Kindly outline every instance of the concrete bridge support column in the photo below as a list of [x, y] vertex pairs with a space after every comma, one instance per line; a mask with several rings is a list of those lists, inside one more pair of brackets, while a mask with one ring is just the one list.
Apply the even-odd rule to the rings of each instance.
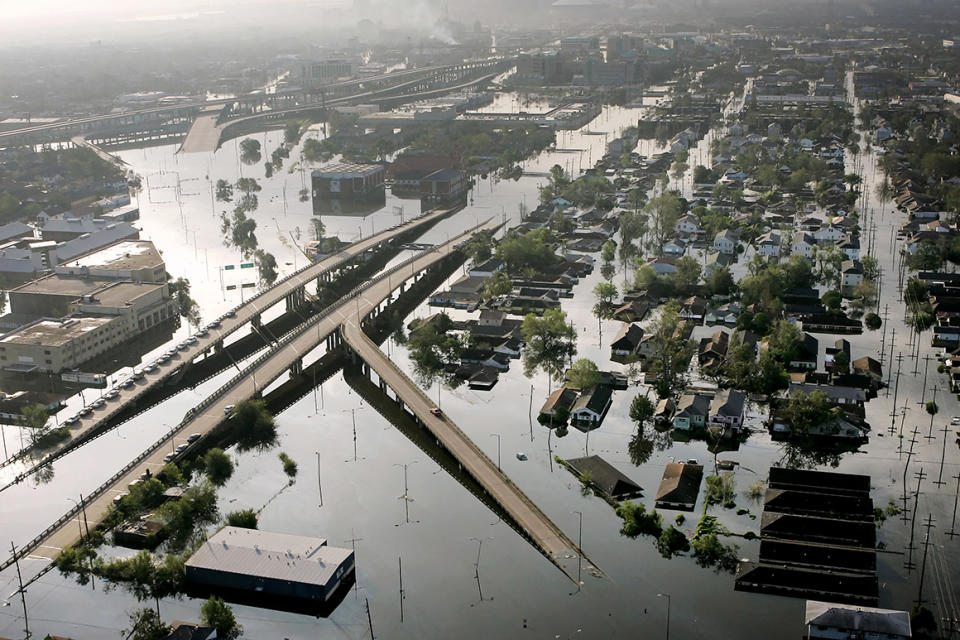
[[289, 369], [292, 377], [296, 377], [301, 375], [303, 371], [303, 363], [302, 359], [298, 359], [292, 363]]
[[256, 314], [252, 316], [250, 321], [252, 326], [257, 329], [262, 327], [261, 314]]

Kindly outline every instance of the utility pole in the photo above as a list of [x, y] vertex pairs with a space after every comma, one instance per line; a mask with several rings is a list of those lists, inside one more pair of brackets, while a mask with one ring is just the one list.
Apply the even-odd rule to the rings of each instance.
[[896, 412], [898, 393], [900, 374], [901, 376], [900, 370], [899, 355], [903, 355], [898, 353], [898, 372], [897, 370], [895, 389], [893, 402], [893, 406], [891, 414], [892, 417], [890, 430], [893, 431], [895, 427]]
[[887, 322], [889, 309], [889, 305], [884, 305], [883, 322], [883, 328], [881, 344], [880, 359], [881, 365], [883, 365], [885, 361], [885, 341]]
[[932, 387], [933, 393], [933, 398], [934, 412], [930, 414], [930, 424], [928, 432], [927, 441], [933, 439], [932, 434], [932, 430], [936, 409], [936, 393], [937, 389], [936, 385]]
[[908, 545], [908, 558], [904, 566], [910, 573], [915, 567], [912, 560], [912, 555], [915, 548], [914, 543], [915, 523], [918, 506], [920, 491], [922, 480], [926, 478], [922, 466], [916, 475], [917, 481], [917, 488], [914, 497], [914, 507], [911, 519], [910, 532], [910, 537]]
[[373, 628], [372, 621], [369, 604], [369, 600], [370, 599], [366, 598], [366, 610], [368, 621], [369, 628], [371, 636], [371, 640], [375, 639]]
[[949, 426], [945, 423], [943, 430], [942, 449], [940, 467], [938, 478], [934, 483], [936, 486], [940, 487], [946, 484], [946, 482], [942, 480], [943, 469], [945, 460], [945, 450], [949, 432]]
[[910, 440], [910, 448], [907, 454], [907, 458], [904, 469], [903, 478], [903, 484], [904, 490], [903, 495], [902, 520], [906, 522], [909, 510], [907, 504], [908, 499], [907, 488], [907, 475], [910, 461], [913, 454], [914, 445], [917, 441], [916, 437], [918, 433], [918, 428], [915, 426], [912, 432], [912, 436]]
[[322, 484], [321, 475], [321, 464], [320, 455], [319, 451], [316, 452], [317, 460], [318, 489], [319, 495], [319, 507], [323, 506]]
[[19, 565], [19, 560], [14, 543], [11, 540], [11, 551], [16, 567], [19, 586], [18, 592], [21, 597], [24, 618], [25, 630], [25, 638], [28, 640], [31, 636], [29, 628], [28, 616], [25, 598], [25, 590], [23, 584], [21, 571]]
[[958, 472], [957, 476], [953, 476], [957, 481], [952, 519], [951, 530], [946, 533], [951, 539], [960, 534], [960, 532], [956, 532], [956, 517], [958, 502], [960, 499], [960, 472]]
[[[893, 350], [895, 343], [896, 330], [895, 327], [892, 331], [892, 335], [891, 339], [890, 348], [891, 359], [893, 359]], [[892, 379], [893, 367], [891, 366], [888, 370], [887, 392], [887, 396], [889, 396], [889, 389]], [[898, 364], [902, 359], [902, 352], [897, 356]]]
[[925, 399], [926, 382], [927, 380], [928, 366], [930, 358], [929, 354], [926, 354], [923, 358], [925, 362], [924, 374], [921, 399], [918, 404], [922, 405], [926, 403], [924, 401]]
[[923, 525], [926, 529], [924, 545], [924, 551], [922, 559], [920, 580], [918, 589], [917, 606], [921, 606], [924, 602], [922, 597], [925, 575], [925, 570], [928, 551], [930, 543], [930, 529], [934, 526], [933, 523], [932, 515], [928, 514], [925, 525]]
[[403, 603], [405, 595], [404, 592], [402, 578], [402, 558], [398, 556], [399, 582], [399, 591], [400, 613], [400, 620], [402, 624], [404, 621], [404, 614]]

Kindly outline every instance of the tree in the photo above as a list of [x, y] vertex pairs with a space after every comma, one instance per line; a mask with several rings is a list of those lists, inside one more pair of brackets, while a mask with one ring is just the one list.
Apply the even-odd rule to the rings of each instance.
[[128, 613], [129, 623], [130, 627], [123, 631], [124, 637], [129, 640], [161, 640], [167, 636], [170, 632], [170, 627], [164, 624], [156, 611], [152, 608], [146, 607]]
[[298, 469], [297, 463], [284, 452], [281, 452], [278, 456], [282, 463], [285, 474], [292, 480], [297, 475]]
[[239, 451], [254, 449], [262, 450], [272, 445], [276, 439], [276, 426], [273, 416], [267, 408], [265, 401], [261, 400], [248, 399], [238, 403], [231, 414], [230, 421], [232, 432], [236, 434]]
[[831, 369], [833, 374], [838, 375], [844, 375], [849, 373], [850, 359], [848, 355], [843, 351], [839, 351], [834, 355], [833, 362]]
[[272, 286], [278, 277], [277, 262], [273, 254], [268, 253], [259, 248], [254, 255], [258, 270], [261, 284], [266, 287]]
[[578, 359], [566, 373], [568, 384], [571, 388], [582, 390], [588, 389], [600, 384], [602, 377], [597, 365], [591, 360], [587, 359]]
[[788, 365], [799, 357], [800, 347], [803, 340], [803, 335], [800, 329], [786, 320], [781, 319], [775, 324], [771, 333], [768, 338], [768, 349], [771, 355], [783, 364]]
[[682, 204], [679, 198], [672, 194], [664, 194], [649, 201], [643, 210], [649, 215], [651, 222], [651, 230], [653, 234], [652, 243], [652, 248], [658, 255], [662, 255], [665, 242], [674, 233], [674, 229], [682, 214]]
[[547, 229], [539, 229], [523, 234], [511, 233], [499, 244], [496, 250], [496, 255], [505, 265], [506, 270], [510, 273], [516, 273], [528, 268], [539, 269], [556, 261], [556, 257], [548, 241], [552, 241], [552, 233]]
[[539, 368], [552, 380], [559, 379], [564, 370], [564, 363], [576, 354], [576, 333], [572, 326], [567, 323], [566, 314], [560, 309], [549, 309], [541, 317], [530, 313], [524, 318], [521, 329], [525, 344], [523, 354], [525, 373], [529, 377]]
[[492, 255], [494, 241], [493, 238], [493, 231], [489, 230], [484, 230], [475, 234], [467, 243], [464, 248], [464, 253], [476, 264], [482, 263], [489, 259]]
[[497, 270], [485, 281], [483, 289], [482, 296], [485, 301], [510, 294], [513, 286], [511, 278], [503, 270]]
[[686, 552], [690, 550], [690, 545], [686, 536], [671, 524], [667, 528], [663, 529], [661, 534], [657, 541], [657, 547], [663, 557], [670, 558], [677, 554]]
[[842, 304], [842, 297], [839, 291], [832, 290], [825, 293], [822, 298], [822, 301], [824, 305], [828, 310], [835, 311], [839, 310]]
[[461, 353], [466, 346], [466, 342], [461, 336], [447, 333], [453, 328], [453, 322], [447, 314], [441, 313], [433, 321], [425, 323], [412, 332], [408, 339], [408, 345], [417, 376], [423, 381], [430, 381], [443, 372], [447, 364], [451, 364], [459, 361]]
[[234, 640], [238, 638], [242, 635], [243, 631], [242, 627], [237, 623], [232, 610], [223, 600], [215, 596], [213, 596], [204, 603], [201, 608], [201, 620], [204, 625], [216, 628], [218, 639], [230, 640]]
[[642, 430], [645, 424], [654, 416], [655, 408], [651, 400], [642, 394], [637, 394], [632, 401], [629, 410], [629, 416], [638, 426]]
[[706, 279], [706, 285], [709, 291], [712, 295], [723, 296], [731, 295], [735, 287], [735, 281], [729, 268], [724, 266], [714, 268], [710, 274]]
[[311, 234], [313, 241], [320, 242], [325, 238], [325, 226], [320, 216], [315, 216], [311, 218]]
[[232, 200], [233, 192], [233, 185], [222, 179], [218, 179], [216, 183], [215, 192], [215, 197], [218, 202], [229, 202]]
[[795, 391], [790, 397], [783, 409], [784, 416], [792, 426], [794, 433], [803, 435], [807, 433], [810, 429], [826, 422], [840, 410], [833, 407], [827, 395], [821, 391], [814, 391], [810, 393]]
[[597, 300], [592, 310], [593, 314], [598, 320], [598, 329], [602, 337], [602, 320], [611, 318], [613, 314], [614, 308], [613, 300], [617, 297], [617, 289], [615, 285], [605, 282], [601, 282], [596, 284], [593, 290]]
[[177, 306], [179, 315], [184, 318], [194, 327], [199, 327], [201, 320], [199, 307], [190, 294], [190, 284], [189, 280], [181, 277], [169, 283], [168, 287], [173, 298]]
[[258, 529], [258, 523], [257, 514], [251, 509], [244, 509], [246, 510], [235, 511], [226, 515], [226, 524], [230, 526], [251, 529]]
[[261, 145], [258, 140], [251, 138], [246, 138], [239, 143], [240, 155], [241, 161], [245, 164], [252, 165], [260, 162], [261, 158]]
[[611, 239], [605, 242], [601, 249], [601, 259], [603, 263], [612, 263], [616, 256], [616, 250], [617, 246], [616, 242]]
[[45, 406], [40, 403], [24, 406], [21, 410], [21, 425], [29, 430], [31, 443], [35, 445], [48, 433], [47, 423], [49, 419], [49, 415]]
[[222, 486], [231, 477], [234, 467], [233, 463], [229, 456], [221, 448], [213, 448], [205, 453], [203, 460], [205, 472], [212, 483], [218, 486]]
[[864, 318], [864, 325], [870, 330], [875, 331], [879, 329], [882, 325], [882, 319], [875, 313], [872, 312], [867, 314]]
[[675, 263], [676, 272], [672, 276], [681, 290], [685, 292], [689, 292], [694, 287], [698, 284], [701, 272], [701, 267], [697, 260], [689, 256], [682, 256]]
[[675, 392], [684, 386], [686, 379], [685, 374], [694, 350], [693, 343], [683, 338], [679, 314], [679, 309], [675, 302], [664, 306], [660, 316], [650, 326], [652, 355], [648, 359], [650, 372], [656, 381], [655, 387], [660, 398], [672, 397]]

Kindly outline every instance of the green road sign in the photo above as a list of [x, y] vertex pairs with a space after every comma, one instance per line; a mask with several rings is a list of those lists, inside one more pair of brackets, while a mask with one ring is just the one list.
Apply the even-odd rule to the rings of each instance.
[[241, 269], [251, 268], [255, 267], [253, 262], [249, 262], [247, 263], [241, 263], [240, 268], [241, 266]]
[[235, 269], [235, 265], [229, 264], [231, 265], [226, 265], [222, 268], [225, 270], [233, 270]]

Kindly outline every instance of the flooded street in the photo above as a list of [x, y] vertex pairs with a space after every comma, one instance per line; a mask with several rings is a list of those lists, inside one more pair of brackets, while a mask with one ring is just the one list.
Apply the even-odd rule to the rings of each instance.
[[[265, 452], [230, 453], [238, 461], [234, 475], [219, 492], [221, 513], [248, 508], [262, 511], [262, 530], [325, 537], [335, 546], [356, 546], [358, 584], [331, 616], [323, 619], [238, 605], [233, 608], [248, 638], [368, 638], [367, 602], [375, 635], [382, 638], [509, 637], [554, 638], [657, 637], [665, 631], [668, 603], [657, 594], [671, 594], [671, 634], [676, 638], [756, 638], [756, 629], [781, 629], [784, 637], [799, 637], [803, 624], [803, 600], [734, 592], [732, 575], [700, 567], [687, 555], [664, 560], [651, 538], [619, 535], [621, 521], [603, 499], [582, 496], [578, 479], [552, 459], [600, 454], [644, 489], [643, 503], [651, 507], [666, 462], [693, 459], [705, 464], [713, 458], [704, 441], [665, 442], [639, 467], [632, 465], [627, 446], [635, 429], [627, 414], [634, 394], [651, 392], [644, 386], [615, 392], [612, 408], [600, 428], [587, 435], [573, 428], [562, 438], [535, 422], [550, 385], [542, 373], [527, 379], [518, 360], [490, 392], [435, 387], [426, 390], [445, 412], [574, 540], [582, 511], [582, 549], [607, 576], [587, 576], [581, 590], [351, 389], [339, 374], [277, 416], [279, 445]], [[213, 183], [255, 177], [263, 187], [255, 213], [260, 248], [275, 255], [282, 276], [304, 266], [304, 257], [294, 246], [309, 240], [313, 204], [297, 200], [300, 189], [310, 187], [309, 169], [287, 171], [301, 155], [297, 144], [283, 168], [266, 180], [262, 163], [251, 166], [239, 162], [239, 139], [226, 142], [215, 154], [180, 155], [174, 144], [117, 153], [145, 182], [139, 197], [142, 234], [161, 250], [172, 278], [188, 278], [206, 323], [256, 291], [241, 285], [258, 281], [256, 269], [238, 267], [245, 259], [222, 243], [219, 215], [233, 206], [213, 200]], [[891, 363], [889, 340], [896, 329], [895, 353], [903, 353], [894, 426], [899, 432], [901, 407], [907, 407], [903, 433], [920, 428], [907, 476], [913, 489], [923, 468], [913, 554], [919, 567], [922, 517], [934, 514], [926, 589], [950, 589], [946, 568], [960, 564], [960, 552], [945, 547], [960, 460], [951, 430], [939, 487], [944, 427], [960, 407], [937, 373], [928, 334], [921, 336], [919, 364], [910, 358], [902, 305], [896, 301], [895, 241], [890, 231], [904, 219], [888, 205], [877, 211], [877, 257], [883, 268], [882, 303], [890, 303], [883, 374]], [[32, 480], [0, 494], [4, 544], [26, 542], [70, 507], [70, 499], [97, 486], [236, 372], [232, 368], [194, 389], [186, 389], [55, 464], [54, 478], [38, 488]], [[580, 131], [558, 132], [557, 149], [523, 164], [529, 175], [512, 182], [478, 178], [467, 207], [425, 233], [420, 242], [439, 243], [493, 215], [518, 224], [521, 204], [533, 210], [547, 170], [556, 163], [575, 175], [602, 157], [607, 143], [636, 122], [641, 110], [610, 107]], [[53, 571], [27, 590], [31, 616], [56, 633], [81, 637], [115, 637], [138, 602], [120, 588], [104, 593], [104, 583], [83, 587]], [[871, 475], [875, 507], [902, 498], [905, 456], [896, 433], [890, 433], [893, 388], [866, 404], [871, 440], [856, 453], [843, 455], [838, 471]], [[784, 448], [759, 429], [738, 450], [721, 456], [736, 461], [737, 506], [749, 509], [758, 519], [716, 507], [710, 510], [730, 531], [758, 533], [762, 506], [742, 494], [785, 456]], [[881, 607], [908, 608], [916, 595], [918, 570], [902, 578], [912, 523], [892, 516], [878, 532], [887, 549], [878, 555]], [[593, 359], [603, 369], [624, 370], [609, 361], [609, 345], [621, 323], [606, 320], [598, 334], [592, 289], [602, 279], [598, 268], [562, 304], [578, 333], [577, 356]], [[388, 193], [384, 207], [366, 216], [322, 216], [328, 232], [350, 242], [370, 234], [420, 213], [420, 200], [402, 200]], [[0, 636], [17, 634], [16, 572], [0, 573], [0, 599], [14, 604], [0, 609]], [[168, 599], [159, 602], [164, 619], [197, 620], [201, 601]], [[849, 337], [853, 359], [868, 355], [879, 359], [882, 330]], [[929, 418], [920, 403], [937, 383], [940, 411], [928, 441]], [[864, 190], [873, 194], [880, 175], [872, 153], [863, 153]], [[277, 455], [283, 450], [300, 465], [296, 482], [289, 487]], [[265, 157], [283, 142], [282, 131], [256, 134]], [[405, 371], [413, 371], [405, 349], [389, 341], [382, 346]], [[731, 537], [743, 558], [756, 559], [760, 542]], [[711, 134], [691, 154], [691, 168], [708, 153]], [[96, 628], [75, 623], [91, 609], [99, 610]], [[679, 529], [692, 529], [704, 507], [701, 501]], [[409, 523], [404, 509], [404, 464], [408, 465]], [[403, 568], [403, 623], [400, 619], [399, 560]], [[435, 312], [424, 303], [407, 320]], [[922, 357], [931, 354], [926, 392]], [[28, 575], [41, 565], [29, 559], [21, 564]], [[644, 140], [639, 152], [654, 153], [654, 141]], [[822, 349], [838, 337], [818, 334]], [[353, 457], [353, 417], [356, 421], [357, 459]], [[190, 332], [185, 323], [173, 338], [180, 340]], [[672, 523], [676, 512], [666, 511], [663, 525]], [[477, 316], [454, 310], [455, 320]], [[17, 473], [11, 468], [0, 471], [1, 480]], [[263, 321], [283, 312], [280, 304]], [[701, 326], [694, 337], [713, 332]], [[305, 137], [320, 135], [316, 124]]]

